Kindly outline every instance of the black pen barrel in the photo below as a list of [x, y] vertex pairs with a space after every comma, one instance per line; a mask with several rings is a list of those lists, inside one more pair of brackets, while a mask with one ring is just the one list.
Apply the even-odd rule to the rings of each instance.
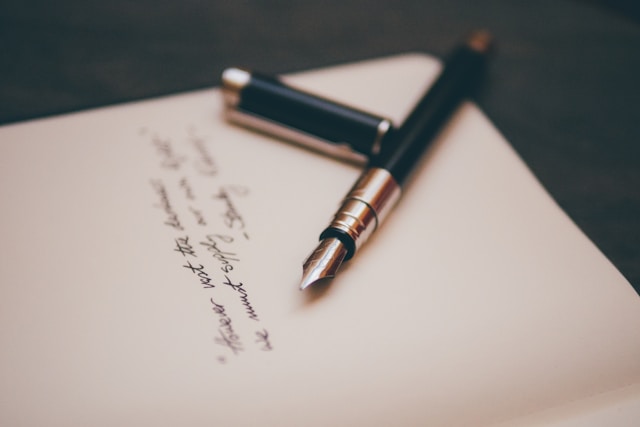
[[401, 197], [402, 185], [434, 137], [463, 98], [467, 96], [482, 73], [486, 55], [490, 47], [490, 38], [487, 33], [479, 32], [470, 37], [464, 45], [454, 51], [437, 80], [399, 129], [392, 129], [383, 137], [380, 155], [374, 156], [365, 170], [345, 197], [329, 226], [320, 234], [320, 243], [303, 264], [303, 277], [299, 288], [304, 289], [328, 277], [334, 277], [342, 263], [352, 258], [362, 246], [379, 227]]
[[439, 77], [419, 102], [400, 128], [391, 130], [383, 139], [380, 154], [371, 158], [369, 167], [387, 169], [401, 187], [422, 155], [463, 99], [468, 96], [481, 77], [484, 67], [490, 43], [485, 32], [473, 36], [463, 45], [456, 49], [447, 61]]

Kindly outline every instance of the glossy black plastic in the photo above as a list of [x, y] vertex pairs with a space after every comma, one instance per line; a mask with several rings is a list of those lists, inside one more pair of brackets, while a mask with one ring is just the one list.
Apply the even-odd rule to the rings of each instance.
[[289, 87], [278, 79], [263, 75], [253, 73], [248, 85], [242, 89], [240, 100], [239, 109], [258, 115], [283, 125], [335, 144], [347, 144], [355, 151], [370, 156], [375, 143], [380, 137], [378, 128], [384, 118], [380, 117]]
[[426, 94], [418, 103], [410, 115], [400, 127], [389, 132], [384, 137], [380, 154], [371, 158], [369, 166], [383, 168], [389, 171], [399, 185], [402, 185], [438, 133], [464, 98], [468, 96], [481, 76], [486, 59], [486, 53], [475, 50], [464, 44], [454, 51], [437, 80], [428, 90]]

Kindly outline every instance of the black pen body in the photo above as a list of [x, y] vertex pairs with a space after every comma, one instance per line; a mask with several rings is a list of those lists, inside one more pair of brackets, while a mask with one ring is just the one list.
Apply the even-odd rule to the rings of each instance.
[[384, 136], [380, 153], [372, 157], [366, 169], [344, 199], [330, 224], [320, 235], [320, 244], [303, 265], [301, 290], [324, 278], [334, 276], [342, 262], [350, 259], [375, 231], [393, 208], [401, 196], [401, 188], [437, 134], [464, 98], [468, 95], [481, 75], [490, 46], [490, 39], [486, 33], [476, 33], [450, 55], [438, 79], [418, 103], [399, 129], [393, 129]]
[[390, 130], [383, 139], [380, 153], [372, 157], [367, 168], [344, 199], [332, 222], [321, 234], [320, 239], [338, 238], [346, 248], [345, 260], [350, 259], [358, 249], [379, 226], [400, 198], [402, 186], [429, 146], [464, 98], [468, 96], [482, 74], [489, 45], [487, 40], [481, 44], [476, 39], [471, 38], [452, 53], [438, 78], [414, 108], [400, 128]]
[[381, 152], [371, 158], [368, 167], [385, 169], [391, 174], [398, 184], [402, 186], [426, 150], [460, 104], [462, 100], [469, 96], [482, 76], [489, 47], [489, 40], [484, 40], [485, 36], [483, 32], [478, 38], [482, 36], [483, 40], [471, 39], [456, 49], [448, 59], [440, 75], [424, 96], [416, 105], [400, 128], [392, 130], [386, 134], [382, 142]]

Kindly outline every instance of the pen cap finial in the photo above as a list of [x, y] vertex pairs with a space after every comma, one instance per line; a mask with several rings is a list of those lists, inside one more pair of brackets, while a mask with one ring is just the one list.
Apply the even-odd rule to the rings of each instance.
[[468, 37], [466, 43], [469, 48], [479, 53], [484, 54], [488, 54], [493, 49], [494, 45], [494, 40], [492, 35], [486, 30], [478, 30], [471, 33]]
[[246, 70], [238, 68], [229, 68], [224, 70], [222, 76], [222, 89], [225, 102], [228, 106], [237, 106], [240, 102], [240, 93], [249, 83], [251, 79], [251, 74]]

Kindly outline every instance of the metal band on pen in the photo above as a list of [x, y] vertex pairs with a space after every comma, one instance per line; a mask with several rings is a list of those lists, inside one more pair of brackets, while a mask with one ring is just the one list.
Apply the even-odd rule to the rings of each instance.
[[236, 68], [229, 68], [222, 73], [222, 84], [226, 115], [229, 120], [247, 127], [280, 137], [333, 157], [364, 165], [370, 157], [379, 153], [382, 139], [393, 126], [390, 120], [290, 87], [278, 79]]
[[341, 206], [336, 213], [333, 220], [320, 236], [320, 240], [334, 237], [341, 241], [347, 250], [345, 261], [351, 258], [356, 252], [369, 238], [392, 209], [401, 196], [401, 188], [388, 171], [380, 168], [374, 168], [366, 171], [355, 184], [344, 199]]

